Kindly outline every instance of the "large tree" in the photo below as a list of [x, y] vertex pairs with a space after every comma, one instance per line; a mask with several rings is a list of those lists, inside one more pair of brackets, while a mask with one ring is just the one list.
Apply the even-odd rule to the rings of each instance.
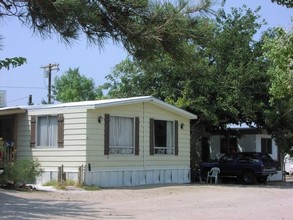
[[[251, 123], [261, 119], [261, 112], [257, 111], [267, 105], [268, 84], [268, 78], [266, 75], [266, 65], [262, 60], [261, 41], [255, 41], [253, 38], [257, 30], [261, 27], [261, 23], [256, 21], [260, 18], [257, 14], [258, 10], [254, 12], [245, 7], [242, 9], [233, 9], [231, 15], [227, 15], [222, 11], [218, 16], [214, 26], [212, 34], [206, 31], [206, 36], [209, 36], [208, 40], [200, 44], [186, 44], [185, 50], [189, 57], [184, 57], [187, 63], [174, 63], [168, 55], [164, 54], [159, 54], [156, 59], [151, 63], [142, 62], [138, 60], [129, 58], [116, 66], [112, 74], [106, 76], [109, 81], [106, 85], [109, 90], [109, 96], [127, 96], [149, 94], [154, 95], [159, 98], [173, 103], [179, 106], [187, 109], [199, 115], [200, 119], [211, 125], [219, 125], [229, 123]], [[255, 100], [263, 100], [260, 102], [255, 102]], [[212, 21], [208, 24], [212, 25]]]
[[193, 5], [189, 1], [181, 0], [175, 1], [127, 0], [56, 0], [48, 1], [26, 0], [22, 1], [6, 0], [0, 0], [0, 17], [16, 16], [25, 24], [43, 36], [49, 37], [56, 33], [66, 42], [71, 43], [75, 40], [80, 38], [81, 33], [85, 34], [89, 41], [103, 47], [107, 39], [111, 39], [117, 43], [122, 43], [127, 50], [132, 54], [140, 58], [152, 55], [155, 50], [163, 50], [178, 58], [182, 57], [179, 55], [184, 52], [181, 47], [182, 42], [187, 41], [200, 41], [205, 38], [202, 31], [204, 27], [198, 20], [198, 13], [209, 11], [212, 1], [210, 0], [201, 0], [199, 4]]
[[78, 68], [74, 68], [76, 69], [70, 69], [66, 72], [60, 77], [55, 77], [54, 81], [54, 85], [52, 86], [52, 90], [54, 95], [54, 99], [61, 102], [73, 102], [78, 101], [95, 100], [102, 97], [102, 90], [98, 88], [95, 87], [95, 85], [94, 80], [85, 76], [80, 74]]

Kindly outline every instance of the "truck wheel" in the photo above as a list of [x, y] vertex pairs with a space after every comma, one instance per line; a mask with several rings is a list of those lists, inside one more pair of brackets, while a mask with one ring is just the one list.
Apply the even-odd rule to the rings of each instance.
[[252, 171], [245, 171], [242, 176], [243, 183], [246, 184], [255, 184], [256, 180], [255, 175]]
[[267, 176], [261, 176], [263, 177], [258, 177], [257, 180], [257, 182], [261, 184], [265, 184], [267, 181]]

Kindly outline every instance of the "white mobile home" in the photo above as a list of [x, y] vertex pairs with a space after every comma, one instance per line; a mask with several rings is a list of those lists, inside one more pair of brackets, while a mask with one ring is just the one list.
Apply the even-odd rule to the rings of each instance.
[[205, 152], [209, 152], [209, 156], [205, 158], [215, 159], [224, 153], [241, 152], [260, 152], [267, 153], [275, 160], [278, 165], [279, 170], [277, 174], [269, 177], [269, 180], [282, 180], [281, 163], [280, 155], [278, 150], [278, 146], [276, 145], [275, 141], [270, 134], [269, 134], [264, 130], [260, 131], [256, 129], [252, 128], [231, 128], [224, 134], [219, 132], [213, 134], [210, 138], [209, 150]]
[[115, 99], [32, 106], [22, 106], [0, 108], [0, 137], [6, 140], [13, 141], [13, 150], [16, 154], [16, 159], [27, 158], [37, 158], [45, 172], [38, 181], [44, 183], [58, 177], [58, 168], [62, 167], [67, 179], [78, 180], [80, 167], [85, 167], [84, 174], [84, 182], [88, 185], [96, 185], [104, 187], [141, 185], [148, 184], [183, 183], [190, 183], [190, 119], [196, 119], [195, 115], [150, 96]]

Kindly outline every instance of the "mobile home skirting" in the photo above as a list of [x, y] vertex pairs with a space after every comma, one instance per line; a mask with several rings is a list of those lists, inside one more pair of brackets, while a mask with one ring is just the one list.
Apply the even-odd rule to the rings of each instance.
[[[93, 185], [106, 188], [109, 187], [137, 186], [145, 185], [164, 184], [183, 184], [190, 183], [190, 169], [186, 168], [171, 168], [166, 169], [162, 168], [163, 169], [155, 169], [133, 170], [94, 170], [92, 171], [84, 170], [83, 179], [83, 183], [90, 186]], [[44, 171], [39, 179], [38, 177], [37, 184], [44, 184], [52, 180], [58, 180], [58, 171]], [[78, 172], [65, 172], [66, 178], [78, 182]]]
[[147, 185], [156, 184], [177, 184], [190, 183], [190, 169], [150, 169], [146, 170], [130, 170], [108, 171], [103, 170], [99, 171], [85, 171], [85, 185], [94, 185], [102, 187], [108, 187], [131, 186]]

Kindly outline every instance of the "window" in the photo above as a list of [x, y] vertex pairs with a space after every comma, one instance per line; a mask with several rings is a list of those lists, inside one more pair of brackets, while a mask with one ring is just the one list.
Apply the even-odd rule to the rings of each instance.
[[261, 141], [261, 152], [264, 153], [272, 154], [272, 142], [271, 138], [262, 138]]
[[124, 117], [110, 116], [109, 133], [110, 138], [109, 140], [110, 154], [134, 154], [134, 122], [133, 118]]
[[150, 154], [153, 155], [178, 155], [178, 123], [177, 121], [173, 121], [157, 120], [151, 119], [150, 124]]
[[229, 138], [221, 138], [221, 144], [220, 149], [221, 153], [236, 153], [237, 151], [237, 138], [231, 137]]
[[64, 119], [62, 113], [57, 115], [31, 116], [31, 147], [39, 147], [46, 148], [59, 147], [63, 147], [64, 139]]
[[111, 116], [107, 113], [105, 116], [105, 143], [104, 154], [107, 155], [118, 154], [135, 155], [139, 155], [139, 117], [134, 118], [130, 117]]

